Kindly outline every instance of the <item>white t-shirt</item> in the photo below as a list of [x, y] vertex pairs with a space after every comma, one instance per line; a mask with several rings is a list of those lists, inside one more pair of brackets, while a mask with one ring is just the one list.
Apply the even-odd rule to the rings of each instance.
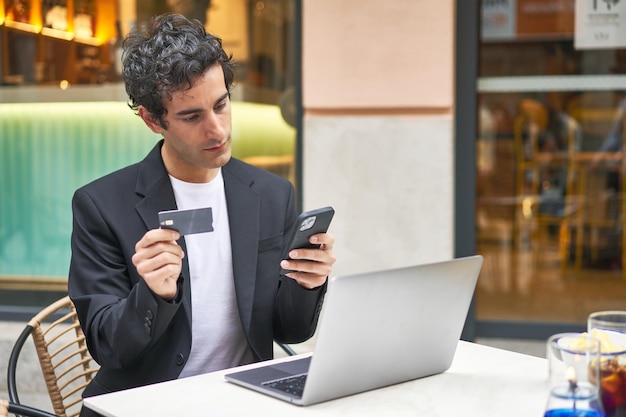
[[242, 328], [235, 295], [229, 222], [222, 174], [221, 169], [215, 179], [208, 183], [186, 183], [170, 176], [178, 209], [212, 208], [214, 231], [184, 236], [187, 249], [186, 256], [189, 263], [191, 282], [184, 285], [191, 285], [192, 311], [192, 342], [190, 355], [179, 377], [181, 378], [231, 367], [252, 361], [252, 354], [249, 348]]

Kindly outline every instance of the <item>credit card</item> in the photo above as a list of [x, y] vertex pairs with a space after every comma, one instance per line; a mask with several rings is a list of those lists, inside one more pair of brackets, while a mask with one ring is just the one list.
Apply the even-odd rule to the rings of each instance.
[[162, 211], [158, 213], [159, 217], [159, 222], [161, 227], [178, 231], [182, 235], [210, 232], [214, 231], [213, 226], [212, 207], [207, 207], [205, 208], [186, 210], [174, 210]]

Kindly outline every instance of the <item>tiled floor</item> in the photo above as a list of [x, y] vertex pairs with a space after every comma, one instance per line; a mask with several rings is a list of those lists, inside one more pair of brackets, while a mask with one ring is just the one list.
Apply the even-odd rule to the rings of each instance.
[[517, 253], [508, 241], [490, 243], [478, 242], [478, 252], [484, 256], [484, 261], [476, 291], [476, 317], [480, 320], [565, 323], [585, 324], [589, 314], [595, 311], [608, 310], [623, 310], [626, 298], [626, 282], [619, 267], [613, 268], [603, 268], [587, 266], [578, 269], [570, 262], [562, 269], [557, 242], [536, 252], [524, 247]]

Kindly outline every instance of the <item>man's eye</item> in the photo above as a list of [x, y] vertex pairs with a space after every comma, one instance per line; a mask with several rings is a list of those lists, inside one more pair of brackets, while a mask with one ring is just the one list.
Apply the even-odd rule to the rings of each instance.
[[199, 118], [199, 116], [198, 114], [194, 114], [190, 116], [183, 119], [186, 122], [191, 122]]
[[220, 103], [215, 106], [215, 110], [217, 111], [222, 110], [226, 107], [226, 102], [222, 102]]

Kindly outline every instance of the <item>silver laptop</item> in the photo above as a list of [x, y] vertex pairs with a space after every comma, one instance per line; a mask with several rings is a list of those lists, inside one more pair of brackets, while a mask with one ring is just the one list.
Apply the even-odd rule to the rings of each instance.
[[341, 277], [331, 277], [320, 321], [313, 355], [277, 364], [273, 364], [225, 375], [226, 380], [298, 405], [308, 405], [444, 372], [450, 367], [461, 334], [483, 261], [482, 256], [478, 255], [448, 261]]

